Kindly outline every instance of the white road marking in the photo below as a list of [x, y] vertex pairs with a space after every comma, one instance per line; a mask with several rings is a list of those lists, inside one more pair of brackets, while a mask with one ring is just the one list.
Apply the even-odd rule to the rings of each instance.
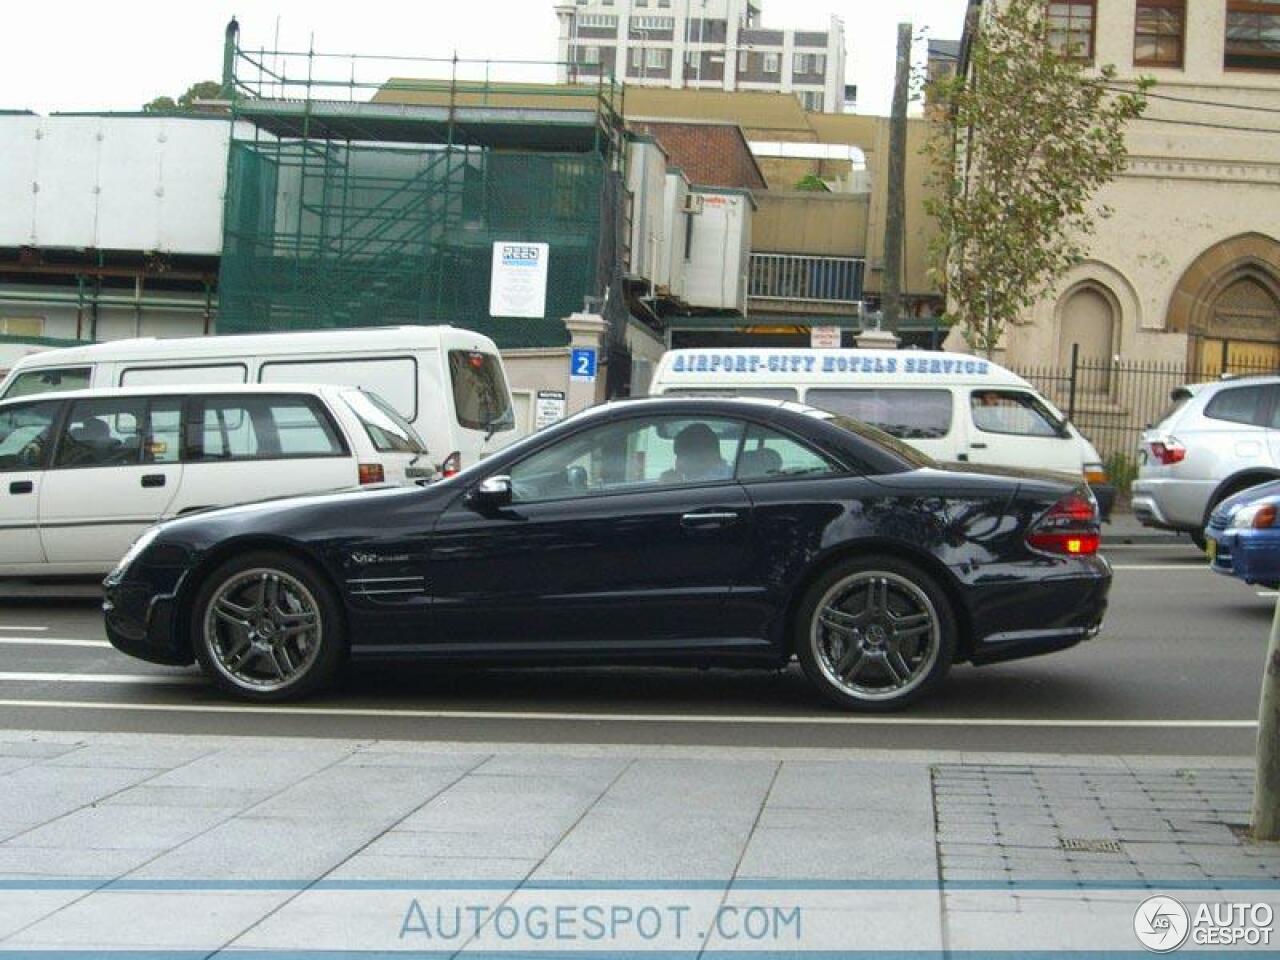
[[0, 631], [27, 631], [44, 632], [49, 630], [49, 626], [34, 626], [30, 625], [10, 626], [0, 625]]
[[0, 646], [7, 645], [25, 646], [29, 645], [42, 646], [91, 647], [100, 648], [111, 648], [109, 641], [71, 638], [27, 637], [20, 637], [0, 636]]
[[1142, 720], [1019, 718], [920, 717], [856, 715], [785, 716], [514, 711], [432, 710], [394, 708], [359, 708], [214, 704], [160, 704], [152, 703], [17, 699], [0, 699], [0, 707], [262, 715], [278, 715], [455, 720], [509, 720], [532, 721], [656, 723], [773, 725], [964, 727], [1108, 728], [1145, 729], [1255, 729], [1257, 720]]
[[1143, 571], [1181, 571], [1210, 572], [1207, 563], [1199, 563], [1173, 564], [1112, 564], [1112, 570]]
[[84, 673], [66, 673], [31, 671], [0, 671], [0, 681], [13, 681], [59, 683], [139, 684], [148, 685], [186, 685], [202, 682], [202, 678], [194, 675], [147, 675]]
[[1264, 598], [1275, 598], [1280, 597], [1280, 592], [1274, 591], [1256, 591], [1256, 596]]

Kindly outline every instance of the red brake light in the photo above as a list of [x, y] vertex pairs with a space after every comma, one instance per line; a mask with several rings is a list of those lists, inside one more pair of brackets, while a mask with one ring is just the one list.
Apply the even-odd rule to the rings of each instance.
[[1182, 461], [1186, 454], [1186, 448], [1174, 438], [1170, 437], [1165, 442], [1155, 441], [1150, 444], [1152, 455], [1163, 465], [1171, 465]]
[[385, 478], [383, 465], [379, 463], [359, 463], [358, 470], [359, 484], [364, 485], [384, 483]]
[[1064, 555], [1083, 556], [1096, 554], [1101, 543], [1096, 505], [1092, 499], [1076, 491], [1060, 499], [1035, 525], [1027, 537], [1028, 545], [1037, 550]]
[[444, 478], [451, 477], [459, 473], [461, 469], [461, 459], [460, 452], [454, 451], [444, 460], [441, 466], [441, 473]]

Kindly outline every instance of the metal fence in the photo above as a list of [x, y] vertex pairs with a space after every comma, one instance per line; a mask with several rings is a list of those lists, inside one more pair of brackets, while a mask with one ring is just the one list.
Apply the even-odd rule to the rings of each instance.
[[837, 303], [852, 303], [862, 300], [863, 279], [865, 262], [862, 258], [799, 255], [768, 253], [752, 253], [750, 258], [749, 295], [754, 298]]
[[1074, 424], [1095, 446], [1120, 478], [1136, 469], [1136, 456], [1142, 433], [1148, 426], [1159, 421], [1172, 404], [1171, 393], [1181, 385], [1231, 377], [1279, 373], [1274, 365], [1256, 366], [1229, 363], [1224, 367], [1216, 362], [1208, 370], [1191, 364], [1080, 357], [1077, 347], [1067, 367], [1027, 366], [1013, 368], [1063, 411]]

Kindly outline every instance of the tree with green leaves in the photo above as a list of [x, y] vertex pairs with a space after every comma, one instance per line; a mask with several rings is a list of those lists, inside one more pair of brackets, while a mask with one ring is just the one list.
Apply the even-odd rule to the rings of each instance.
[[999, 0], [974, 27], [967, 75], [941, 79], [930, 87], [930, 101], [939, 105], [937, 128], [923, 151], [933, 161], [933, 196], [925, 204], [941, 227], [932, 248], [934, 277], [948, 297], [948, 320], [957, 324], [971, 347], [990, 357], [1009, 326], [1025, 322], [1025, 314], [1084, 254], [1087, 239], [1110, 210], [1092, 202], [1097, 191], [1123, 171], [1127, 158], [1125, 127], [1144, 112], [1153, 80], [1144, 77], [1119, 87], [1114, 67], [1092, 68], [1050, 39], [1044, 0]]
[[202, 81], [193, 84], [175, 100], [171, 97], [162, 95], [153, 99], [143, 106], [143, 112], [189, 112], [197, 109], [196, 100], [218, 99], [221, 91], [221, 84], [216, 81]]

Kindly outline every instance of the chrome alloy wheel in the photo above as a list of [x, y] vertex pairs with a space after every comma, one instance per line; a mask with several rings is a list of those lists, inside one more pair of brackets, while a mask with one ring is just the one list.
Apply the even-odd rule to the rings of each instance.
[[206, 607], [203, 626], [204, 641], [215, 667], [231, 682], [243, 688], [265, 692], [281, 690], [297, 682], [313, 665], [320, 650], [324, 627], [318, 602], [311, 591], [298, 579], [278, 569], [255, 568], [235, 573], [214, 591]]
[[887, 701], [901, 698], [926, 680], [938, 659], [941, 642], [941, 629], [936, 610], [928, 595], [912, 581], [889, 571], [864, 571], [852, 575], [830, 586], [819, 602], [810, 627], [810, 640], [817, 664], [828, 681], [855, 699], [870, 701]]

